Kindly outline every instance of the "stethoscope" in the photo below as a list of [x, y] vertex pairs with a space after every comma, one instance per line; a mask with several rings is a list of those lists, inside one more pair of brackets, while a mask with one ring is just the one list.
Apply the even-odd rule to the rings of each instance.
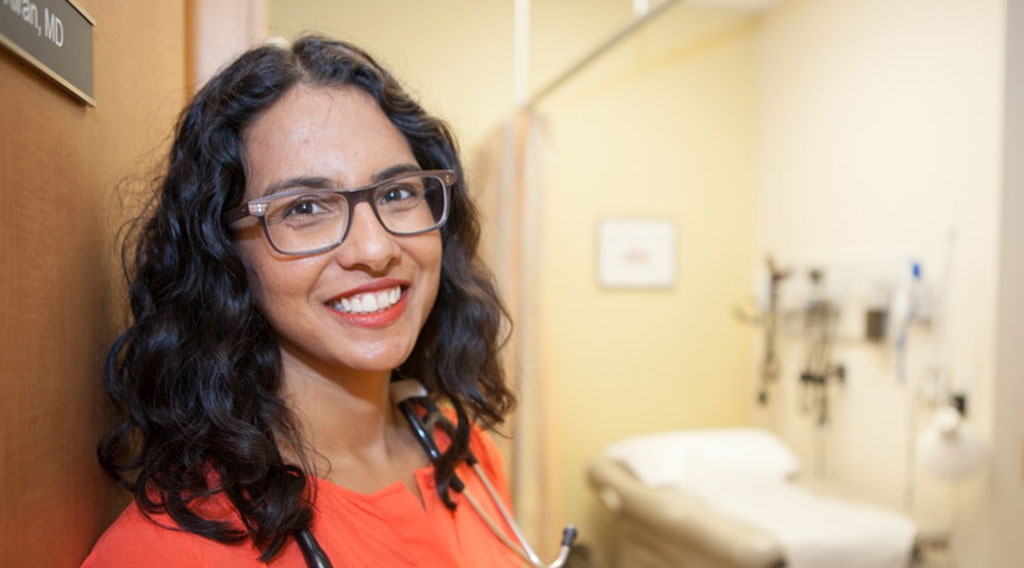
[[[524, 536], [485, 472], [473, 454], [469, 452], [466, 461], [481, 482], [503, 519], [511, 529], [515, 542], [505, 533], [483, 509], [475, 497], [457, 476], [452, 479], [451, 487], [461, 494], [502, 543], [519, 556], [532, 568], [561, 568], [567, 561], [576, 536], [576, 528], [570, 524], [564, 529], [559, 554], [552, 564], [543, 564]], [[402, 379], [390, 383], [390, 398], [407, 419], [420, 444], [432, 463], [436, 463], [441, 454], [432, 435], [434, 428], [440, 428], [452, 436], [456, 428], [429, 398], [429, 393], [421, 383], [414, 379]], [[308, 528], [296, 532], [295, 538], [309, 568], [333, 568], [330, 560]], [[414, 404], [426, 411], [426, 415], [421, 417]]]

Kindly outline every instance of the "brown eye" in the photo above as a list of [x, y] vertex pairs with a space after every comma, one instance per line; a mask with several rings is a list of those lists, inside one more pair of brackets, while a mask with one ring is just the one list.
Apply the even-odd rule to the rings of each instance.
[[301, 195], [284, 204], [278, 214], [281, 219], [310, 217], [335, 213], [339, 209], [338, 202], [341, 198], [335, 195], [329, 194], [327, 195]]
[[409, 185], [395, 185], [387, 188], [379, 197], [379, 205], [392, 205], [418, 197], [419, 190], [413, 186]]
[[303, 201], [292, 204], [282, 215], [286, 217], [294, 215], [313, 215], [322, 212], [323, 208], [318, 204], [312, 201]]

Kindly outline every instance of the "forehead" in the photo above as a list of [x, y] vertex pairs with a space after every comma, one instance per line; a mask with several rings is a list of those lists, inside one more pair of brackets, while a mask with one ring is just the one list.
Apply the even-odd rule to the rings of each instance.
[[269, 185], [294, 177], [322, 177], [336, 182], [340, 188], [364, 184], [378, 172], [400, 163], [416, 163], [408, 141], [387, 117], [370, 95], [354, 87], [323, 87], [300, 84], [288, 91], [245, 130], [242, 138], [247, 184], [246, 193], [249, 198], [256, 197]]

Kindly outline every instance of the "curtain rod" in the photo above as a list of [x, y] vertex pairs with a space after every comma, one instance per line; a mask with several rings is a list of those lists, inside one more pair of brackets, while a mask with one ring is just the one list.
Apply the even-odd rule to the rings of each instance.
[[633, 20], [626, 25], [597, 47], [529, 97], [525, 105], [526, 109], [533, 107], [580, 71], [624, 39], [665, 12], [670, 8], [683, 0], [665, 0], [647, 13]]

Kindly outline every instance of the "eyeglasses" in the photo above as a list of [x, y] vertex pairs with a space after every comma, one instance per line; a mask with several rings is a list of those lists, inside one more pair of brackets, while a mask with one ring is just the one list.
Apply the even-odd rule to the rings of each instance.
[[335, 248], [343, 242], [352, 223], [353, 211], [359, 203], [366, 201], [385, 230], [394, 235], [416, 235], [437, 229], [446, 223], [450, 206], [450, 186], [457, 180], [453, 170], [427, 170], [405, 173], [365, 187], [346, 190], [298, 188], [252, 200], [225, 213], [224, 220], [230, 224], [249, 216], [259, 217], [267, 240], [277, 252], [287, 255], [302, 255], [319, 253]]

